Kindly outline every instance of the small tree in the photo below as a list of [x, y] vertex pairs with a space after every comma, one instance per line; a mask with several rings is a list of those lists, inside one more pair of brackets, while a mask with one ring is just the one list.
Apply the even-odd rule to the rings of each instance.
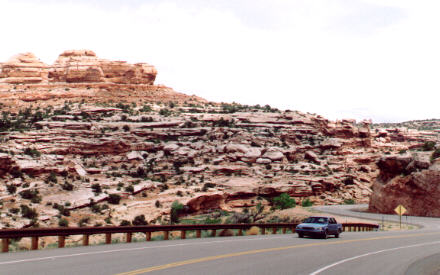
[[100, 194], [102, 191], [102, 189], [99, 183], [96, 183], [91, 186], [91, 187], [94, 193], [96, 194]]
[[301, 204], [302, 204], [302, 207], [309, 207], [313, 205], [313, 202], [309, 200], [311, 199], [308, 198], [304, 200], [303, 200]]
[[184, 208], [183, 204], [179, 203], [178, 201], [174, 201], [172, 204], [171, 208], [170, 217], [171, 223], [177, 223], [179, 220], [179, 213], [180, 215]]
[[283, 193], [279, 196], [274, 198], [273, 200], [273, 204], [276, 209], [286, 209], [291, 208], [296, 206], [296, 203], [294, 199], [290, 198], [290, 197], [287, 193]]
[[119, 204], [121, 198], [120, 195], [116, 194], [110, 194], [108, 198], [108, 202], [112, 204]]
[[58, 224], [60, 227], [68, 227], [69, 223], [67, 219], [64, 218], [60, 218], [62, 219], [59, 219]]
[[143, 215], [139, 215], [137, 216], [133, 219], [132, 224], [136, 226], [141, 225], [146, 225], [149, 223], [145, 220], [145, 216]]

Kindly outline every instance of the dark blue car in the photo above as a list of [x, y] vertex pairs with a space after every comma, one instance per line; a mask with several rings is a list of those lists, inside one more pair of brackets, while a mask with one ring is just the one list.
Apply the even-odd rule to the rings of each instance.
[[342, 231], [342, 224], [338, 224], [334, 218], [330, 217], [313, 216], [306, 219], [300, 224], [296, 228], [296, 232], [300, 238], [304, 237], [305, 235], [309, 236], [320, 237], [327, 239], [329, 235], [334, 235], [337, 239]]

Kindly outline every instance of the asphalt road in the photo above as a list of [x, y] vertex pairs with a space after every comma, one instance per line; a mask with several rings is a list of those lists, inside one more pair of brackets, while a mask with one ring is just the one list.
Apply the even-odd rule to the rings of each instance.
[[[300, 239], [296, 234], [214, 238], [161, 241], [106, 245], [45, 250], [0, 254], [0, 274], [145, 274], [149, 273], [156, 274], [404, 274], [412, 270], [421, 274], [438, 270], [438, 262], [435, 257], [440, 253], [440, 219], [413, 218], [413, 222], [425, 227], [417, 230], [390, 232], [343, 232], [340, 239], [332, 238], [326, 240], [306, 238]], [[347, 211], [346, 208], [339, 208], [324, 209], [330, 211]], [[374, 217], [381, 219], [381, 215]]]

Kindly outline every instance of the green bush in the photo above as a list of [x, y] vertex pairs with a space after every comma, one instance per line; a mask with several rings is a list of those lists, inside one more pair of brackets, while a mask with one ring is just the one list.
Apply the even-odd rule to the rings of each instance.
[[16, 192], [17, 188], [15, 185], [11, 184], [6, 186], [7, 188], [8, 193], [10, 194], [14, 194]]
[[110, 194], [108, 198], [108, 202], [112, 204], [117, 204], [115, 205], [119, 204], [120, 200], [121, 200], [121, 196], [117, 194]]
[[274, 198], [273, 201], [273, 205], [275, 209], [285, 209], [292, 208], [296, 206], [296, 204], [295, 200], [290, 197], [287, 193], [283, 193], [279, 196]]
[[348, 205], [355, 204], [355, 201], [352, 199], [345, 199], [344, 202], [344, 204], [350, 204]]
[[74, 186], [72, 186], [74, 185], [68, 182], [66, 182], [62, 185], [62, 189], [68, 191], [72, 191]]
[[35, 209], [28, 207], [30, 206], [25, 205], [21, 204], [23, 205], [20, 205], [20, 209], [22, 214], [22, 217], [30, 219], [34, 219], [39, 216], [38, 215]]
[[309, 200], [309, 198], [307, 198], [307, 199], [302, 201], [302, 207], [309, 207], [313, 205], [313, 202]]
[[131, 226], [131, 222], [127, 220], [123, 220], [120, 222], [120, 226]]
[[68, 227], [69, 223], [67, 219], [64, 218], [60, 218], [62, 219], [59, 219], [58, 224], [60, 227]]
[[139, 215], [137, 216], [133, 219], [132, 224], [136, 226], [142, 225], [146, 225], [149, 223], [145, 220], [145, 216], [143, 215]]
[[48, 182], [58, 183], [57, 182], [56, 174], [53, 172], [51, 172], [47, 179], [47, 183]]
[[37, 203], [41, 202], [41, 198], [39, 195], [39, 191], [35, 189], [31, 190], [27, 189], [20, 192], [19, 194], [23, 199], [27, 199], [32, 201], [33, 203]]
[[102, 189], [99, 183], [96, 183], [91, 186], [91, 187], [94, 193], [96, 194], [100, 194], [102, 191]]
[[184, 208], [183, 204], [179, 203], [178, 201], [174, 201], [172, 204], [171, 208], [170, 217], [171, 223], [177, 223], [179, 220], [179, 216], [182, 212]]

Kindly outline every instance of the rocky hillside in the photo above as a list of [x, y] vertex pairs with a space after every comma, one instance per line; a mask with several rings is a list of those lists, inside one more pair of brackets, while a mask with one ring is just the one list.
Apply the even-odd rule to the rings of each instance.
[[367, 202], [372, 191], [371, 186], [380, 172], [376, 164], [381, 155], [417, 148], [435, 136], [396, 129], [371, 129], [369, 121], [357, 123], [352, 120], [330, 121], [318, 115], [291, 111], [282, 111], [266, 106], [246, 106], [235, 104], [215, 104], [196, 97], [177, 93], [168, 88], [155, 86], [153, 82], [156, 72], [151, 65], [137, 65], [99, 60], [91, 51], [70, 51], [62, 54], [54, 66], [46, 66], [30, 54], [22, 55], [2, 65], [0, 100], [2, 111], [0, 122], [0, 171], [1, 227], [26, 227], [37, 223], [41, 226], [120, 224], [144, 215], [148, 223], [168, 222], [172, 202], [178, 201], [185, 206], [181, 214], [193, 215], [216, 209], [239, 212], [248, 212], [256, 207], [271, 208], [274, 197], [287, 193], [299, 203], [307, 200], [316, 204], [333, 204], [359, 202]]
[[[380, 170], [380, 174], [373, 186], [373, 191], [369, 206], [370, 211], [382, 213], [394, 213], [394, 208], [401, 203], [408, 210], [407, 215], [439, 217], [440, 213], [440, 149], [433, 147], [421, 152], [410, 152], [382, 157], [378, 163]], [[429, 149], [434, 149], [434, 151], [430, 151]]]

